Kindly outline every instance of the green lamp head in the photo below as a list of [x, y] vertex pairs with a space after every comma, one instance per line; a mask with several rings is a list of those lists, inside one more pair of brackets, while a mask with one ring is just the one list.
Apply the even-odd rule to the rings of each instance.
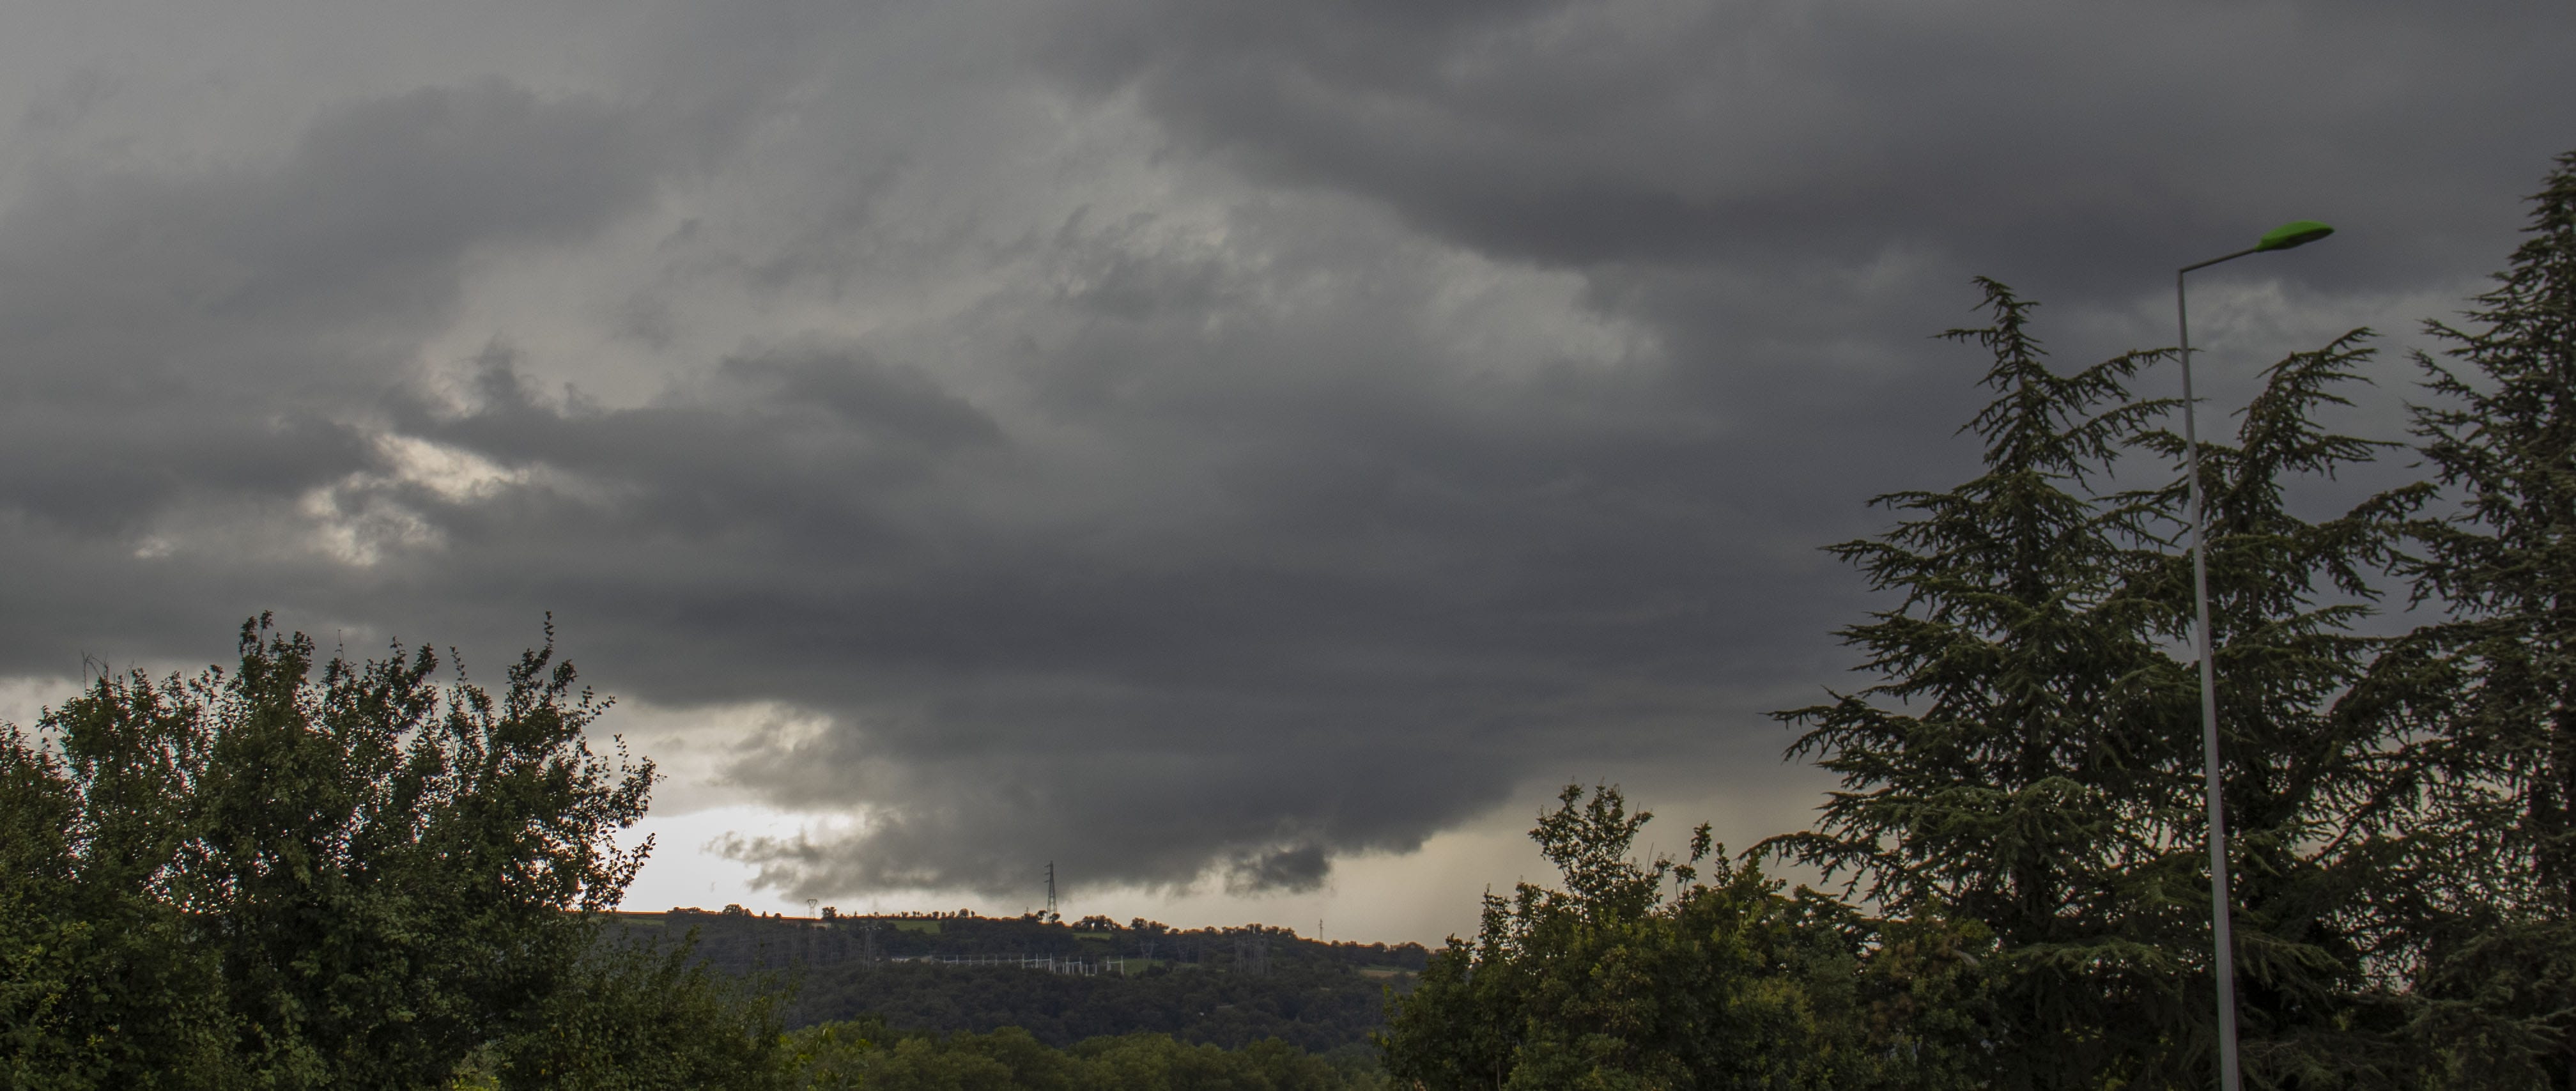
[[2307, 220], [2289, 222], [2263, 235], [2254, 250], [2258, 252], [2290, 249], [2321, 239], [2333, 233], [2334, 229], [2324, 223]]

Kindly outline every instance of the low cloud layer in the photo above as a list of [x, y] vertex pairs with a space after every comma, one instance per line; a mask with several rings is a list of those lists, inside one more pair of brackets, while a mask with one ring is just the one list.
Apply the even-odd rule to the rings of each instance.
[[365, 648], [390, 637], [458, 644], [485, 663], [528, 641], [547, 610], [594, 681], [670, 716], [755, 703], [793, 713], [691, 736], [736, 792], [816, 820], [802, 836], [735, 836], [725, 849], [794, 895], [1023, 890], [1048, 860], [1092, 885], [1312, 891], [1351, 853], [1405, 853], [1536, 783], [1623, 772], [1756, 787], [1774, 771], [1734, 760], [1847, 662], [1829, 634], [1869, 605], [1815, 546], [1871, 531], [1868, 495], [1956, 478], [1977, 360], [1925, 336], [1968, 319], [1975, 272], [2039, 295], [2069, 359], [2162, 343], [2169, 269], [2299, 215], [2342, 224], [2332, 248], [2210, 278], [2211, 335], [2271, 353], [2365, 322], [2402, 331], [2504, 260], [2524, 192], [2576, 134], [2561, 58], [2576, 12], [2299, 3], [2126, 12], [2034, 5], [1317, 4], [1257, 9], [1129, 0], [1027, 12], [1002, 5], [650, 5], [604, 26], [537, 4], [492, 23], [413, 12], [378, 28], [266, 10], [263, 37], [143, 38], [66, 9], [15, 45], [0, 254], [0, 677], [68, 677], [86, 652], [155, 665], [206, 661], [252, 611]]

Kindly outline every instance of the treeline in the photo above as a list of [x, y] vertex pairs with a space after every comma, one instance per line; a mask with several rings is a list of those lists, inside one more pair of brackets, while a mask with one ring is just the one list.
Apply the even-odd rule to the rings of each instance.
[[999, 1091], [1376, 1091], [1392, 1086], [1378, 1067], [1374, 1051], [1352, 1045], [1318, 1057], [1276, 1041], [1255, 1042], [1238, 1049], [1180, 1042], [1164, 1034], [1142, 1033], [1088, 1039], [1064, 1048], [1053, 1048], [1021, 1028], [1005, 1028], [986, 1034], [889, 1034], [881, 1022], [867, 1020], [810, 1027], [789, 1036], [787, 1051], [798, 1088], [813, 1091], [952, 1091], [969, 1088]]
[[1302, 937], [1292, 929], [1258, 924], [1227, 928], [1180, 929], [1138, 917], [1122, 924], [1098, 915], [1067, 923], [1033, 914], [1016, 917], [983, 917], [967, 911], [929, 915], [848, 915], [826, 908], [820, 917], [757, 916], [730, 905], [716, 913], [681, 907], [662, 913], [623, 911], [610, 915], [616, 928], [636, 935], [696, 933], [699, 954], [717, 968], [738, 974], [770, 969], [911, 960], [970, 961], [1047, 958], [1093, 965], [1106, 961], [1141, 970], [1149, 966], [1187, 967], [1251, 975], [1299, 968], [1420, 971], [1430, 953], [1419, 943], [1328, 942]]
[[[1965, 429], [1984, 444], [1983, 472], [1956, 487], [1880, 497], [1900, 521], [1884, 534], [1834, 547], [1889, 604], [1841, 631], [1867, 684], [1780, 716], [1801, 731], [1792, 750], [1840, 776], [1814, 829], [1771, 839], [1732, 859], [1701, 833], [1684, 860], [1633, 860], [1638, 825], [1615, 790], [1569, 791], [1534, 834], [1565, 882], [1488, 899], [1478, 936], [1451, 942], [1396, 1010], [1385, 1053], [1391, 1075], [1424, 1088], [1615, 1087], [2163, 1088], [2217, 1086], [2219, 1025], [2206, 848], [2186, 489], [2178, 480], [2121, 489], [2116, 471], [2183, 461], [2172, 401], [2136, 395], [2143, 371], [2173, 354], [2147, 350], [2065, 373], [2046, 365], [2027, 301], [1985, 280], [1986, 325], [1948, 335], [1987, 351], [1993, 400]], [[2509, 267], [2461, 322], [2429, 324], [2445, 353], [2422, 357], [2411, 445], [2333, 433], [2320, 420], [2353, 395], [2373, 337], [2362, 329], [2273, 364], [2230, 436], [2200, 447], [2235, 940], [2232, 953], [2245, 1082], [2258, 1088], [2576, 1088], [2576, 153], [2559, 159]], [[2420, 479], [2313, 517], [2290, 500], [2381, 457], [2412, 463]], [[1786, 891], [1756, 864], [1780, 857], [1824, 870], [1841, 892]], [[2383, 598], [2414, 604], [2420, 625], [2388, 636], [2364, 628]]]
[[1005, 966], [952, 966], [904, 963], [865, 968], [829, 967], [806, 973], [799, 982], [790, 1023], [876, 1014], [898, 1030], [987, 1032], [1017, 1026], [1048, 1045], [1064, 1047], [1085, 1039], [1138, 1032], [1162, 1033], [1185, 1043], [1241, 1048], [1270, 1038], [1313, 1053], [1367, 1044], [1370, 1034], [1385, 1027], [1384, 998], [1393, 983], [1344, 969], [1299, 967], [1257, 976], [1158, 966], [1132, 975], [1073, 975]]
[[604, 938], [612, 942], [692, 937], [697, 958], [725, 974], [784, 985], [781, 1016], [788, 1027], [874, 1015], [899, 1032], [984, 1032], [1019, 1026], [1050, 1046], [1067, 1047], [1090, 1038], [1154, 1031], [1187, 1043], [1240, 1048], [1271, 1038], [1315, 1053], [1365, 1044], [1384, 1024], [1384, 994], [1409, 988], [1429, 957], [1422, 945], [1314, 941], [1280, 927], [1178, 929], [1139, 918], [1122, 925], [1100, 916], [1065, 923], [1037, 917], [987, 918], [964, 912], [934, 916], [797, 918], [753, 915], [730, 906], [728, 912], [616, 913]]

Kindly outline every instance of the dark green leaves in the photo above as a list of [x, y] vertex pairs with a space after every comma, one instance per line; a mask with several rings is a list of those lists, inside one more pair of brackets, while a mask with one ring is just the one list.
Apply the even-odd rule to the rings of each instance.
[[1787, 894], [1751, 866], [1736, 867], [1699, 831], [1690, 861], [1631, 861], [1635, 835], [1650, 816], [1628, 813], [1617, 789], [1569, 787], [1531, 835], [1566, 878], [1565, 891], [1521, 884], [1508, 900], [1488, 895], [1480, 933], [1472, 944], [1453, 938], [1410, 995], [1391, 998], [1390, 1028], [1382, 1040], [1389, 1075], [1430, 1088], [1935, 1087], [1950, 1085], [1964, 1056], [1960, 1009], [1974, 1006], [1966, 947], [1983, 947], [1982, 932], [1925, 923], [1889, 930], [1810, 890]]
[[12, 729], [0, 741], [0, 820], [9, 830], [0, 953], [14, 968], [0, 1005], [20, 1086], [442, 1086], [467, 1056], [560, 1012], [550, 1000], [599, 979], [586, 912], [613, 904], [643, 857], [613, 839], [643, 814], [653, 767], [595, 755], [584, 731], [603, 708], [546, 646], [521, 658], [497, 697], [461, 680], [439, 685], [435, 656], [398, 648], [384, 660], [315, 662], [311, 641], [270, 631], [265, 617], [243, 626], [237, 668], [186, 678], [106, 677], [40, 722], [41, 745]]

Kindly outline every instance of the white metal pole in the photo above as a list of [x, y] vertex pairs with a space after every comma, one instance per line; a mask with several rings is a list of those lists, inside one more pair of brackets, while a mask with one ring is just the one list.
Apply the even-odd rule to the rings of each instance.
[[2183, 381], [2184, 415], [2196, 622], [2194, 634], [2200, 673], [2208, 851], [2212, 873], [2211, 892], [2221, 1091], [2241, 1091], [2233, 972], [2230, 883], [2222, 795], [2211, 614], [2208, 595], [2206, 552], [2207, 528], [2197, 439], [2184, 282], [2188, 271], [2255, 252], [2248, 250], [2181, 269], [2177, 273], [2178, 352]]

